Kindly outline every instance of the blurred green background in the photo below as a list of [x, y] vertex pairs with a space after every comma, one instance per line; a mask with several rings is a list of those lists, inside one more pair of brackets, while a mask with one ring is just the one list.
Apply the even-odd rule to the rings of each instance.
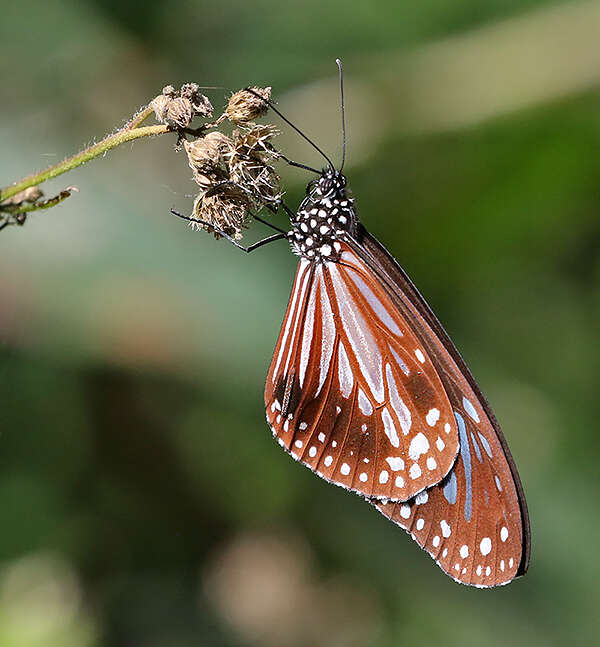
[[[0, 417], [0, 647], [214, 646], [571, 645], [598, 645], [600, 445], [599, 420], [600, 202], [600, 1], [478, 0], [252, 2], [23, 0], [3, 3], [0, 12], [0, 185], [53, 163], [118, 126], [170, 82], [224, 87], [207, 93], [219, 108], [231, 91], [248, 84], [271, 85], [281, 108], [338, 160], [340, 139], [335, 56], [345, 61], [349, 136], [347, 172], [363, 223], [393, 252], [429, 300], [462, 351], [503, 425], [528, 495], [533, 531], [532, 563], [528, 576], [499, 590], [480, 591], [454, 584], [406, 535], [357, 498], [325, 483], [285, 455], [273, 441], [263, 418], [263, 383], [287, 300], [296, 262], [283, 242], [247, 256], [169, 216], [171, 206], [189, 214], [195, 190], [185, 158], [167, 137], [128, 145], [44, 187], [48, 195], [72, 183], [82, 190], [57, 209], [31, 216], [24, 228], [11, 227], [0, 234], [0, 382], [4, 396]], [[279, 142], [290, 156], [307, 163], [321, 163], [306, 145], [288, 133]], [[282, 168], [290, 204], [297, 205], [308, 177], [301, 171]], [[259, 225], [246, 238], [261, 236]]]

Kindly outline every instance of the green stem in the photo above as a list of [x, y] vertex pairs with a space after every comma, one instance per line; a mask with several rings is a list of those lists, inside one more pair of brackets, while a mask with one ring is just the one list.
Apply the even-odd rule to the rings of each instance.
[[38, 185], [82, 165], [91, 160], [122, 144], [139, 138], [164, 134], [171, 131], [167, 125], [159, 125], [140, 127], [135, 127], [144, 121], [150, 113], [151, 109], [147, 108], [136, 115], [124, 128], [113, 134], [108, 136], [101, 141], [58, 163], [42, 171], [30, 175], [0, 190], [0, 202], [32, 186]]

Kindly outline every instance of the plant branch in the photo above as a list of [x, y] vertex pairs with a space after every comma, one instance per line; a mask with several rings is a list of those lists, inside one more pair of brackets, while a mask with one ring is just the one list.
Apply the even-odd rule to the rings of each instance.
[[135, 127], [151, 114], [152, 109], [146, 108], [137, 115], [124, 127], [115, 133], [106, 137], [101, 141], [42, 171], [30, 175], [6, 187], [0, 191], [0, 202], [1, 202], [30, 187], [38, 185], [84, 164], [89, 161], [126, 142], [145, 137], [164, 134], [172, 131], [168, 125], [159, 125], [140, 127]]

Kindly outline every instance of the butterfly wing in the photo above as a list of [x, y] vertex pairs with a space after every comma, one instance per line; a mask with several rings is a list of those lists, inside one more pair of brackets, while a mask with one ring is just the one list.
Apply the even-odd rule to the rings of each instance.
[[371, 501], [384, 515], [408, 531], [418, 544], [428, 552], [445, 572], [462, 583], [485, 587], [504, 584], [527, 571], [530, 552], [530, 527], [524, 494], [516, 467], [494, 415], [457, 350], [428, 306], [401, 268], [380, 243], [361, 228], [349, 262], [368, 265], [386, 286], [398, 308], [404, 308], [407, 302], [428, 324], [435, 337], [421, 339], [435, 365], [451, 403], [459, 431], [460, 451], [455, 465], [448, 476], [438, 485], [402, 504]]
[[[265, 397], [268, 423], [281, 444], [296, 458], [327, 480], [371, 498], [404, 501], [441, 481], [453, 465], [458, 451], [458, 428], [450, 402], [427, 350], [380, 283], [366, 267], [334, 262], [313, 263], [301, 258], [287, 311], [266, 382]], [[351, 254], [350, 248], [344, 243], [342, 256]], [[419, 326], [429, 328], [424, 319], [418, 315]]]

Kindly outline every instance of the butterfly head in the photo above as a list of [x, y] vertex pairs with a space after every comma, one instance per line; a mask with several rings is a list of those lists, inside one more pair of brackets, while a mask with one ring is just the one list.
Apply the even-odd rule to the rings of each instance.
[[307, 186], [307, 196], [302, 202], [295, 216], [291, 221], [292, 229], [289, 236], [293, 252], [311, 261], [338, 261], [340, 254], [341, 246], [339, 241], [347, 235], [355, 235], [358, 222], [352, 198], [346, 195], [346, 177], [341, 173], [330, 166], [322, 171], [320, 176]]

